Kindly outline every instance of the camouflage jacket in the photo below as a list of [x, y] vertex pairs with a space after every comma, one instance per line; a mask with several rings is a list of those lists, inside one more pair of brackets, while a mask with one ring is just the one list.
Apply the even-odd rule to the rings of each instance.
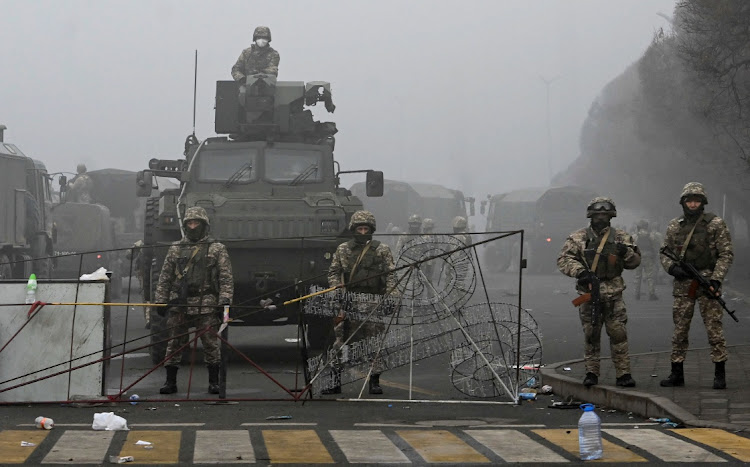
[[[358, 266], [356, 273], [357, 277], [379, 277], [380, 287], [380, 293], [390, 292], [392, 294], [396, 293], [395, 287], [396, 283], [395, 275], [392, 271], [395, 267], [393, 257], [389, 247], [379, 241], [376, 248], [370, 248], [359, 265], [370, 263], [369, 267]], [[349, 281], [353, 266], [362, 252], [364, 245], [358, 244], [353, 239], [339, 245], [333, 256], [328, 273], [328, 282], [331, 287], [338, 286]], [[356, 284], [351, 287], [351, 291], [358, 292]], [[365, 260], [370, 255], [369, 261]]]
[[[181, 268], [185, 268], [190, 261], [192, 270], [183, 275], [201, 278], [200, 284], [188, 293], [187, 302], [187, 314], [202, 314], [214, 312], [217, 305], [222, 302], [230, 303], [233, 296], [233, 277], [231, 264], [226, 247], [221, 243], [217, 242], [207, 235], [198, 242], [191, 242], [185, 238], [173, 244], [168, 251], [159, 278], [154, 297], [156, 303], [165, 303], [179, 298], [181, 287], [181, 281], [178, 277]], [[201, 249], [192, 261], [189, 259], [196, 247]]]
[[655, 232], [651, 232], [647, 230], [639, 229], [634, 237], [634, 242], [638, 245], [641, 256], [646, 256], [655, 258], [658, 254], [658, 250], [661, 243], [661, 237]]
[[[723, 281], [733, 261], [734, 255], [730, 232], [724, 220], [716, 216], [706, 223], [705, 213], [698, 221], [705, 223], [707, 245], [696, 245], [695, 236], [691, 240], [689, 248], [699, 247], [708, 248], [715, 262], [714, 267], [700, 270], [701, 274], [712, 280]], [[664, 239], [663, 246], [667, 246], [679, 255], [686, 237], [680, 234], [687, 221], [684, 216], [670, 220]], [[691, 280], [674, 280], [673, 296], [687, 295], [690, 286]], [[667, 272], [674, 262], [664, 255], [660, 255], [661, 264]]]
[[[557, 260], [558, 269], [564, 274], [571, 277], [576, 277], [582, 272], [587, 269], [583, 261], [584, 249], [589, 248], [595, 248], [599, 245], [587, 245], [589, 238], [596, 237], [590, 226], [571, 233], [564, 244]], [[631, 236], [623, 230], [615, 229], [613, 242], [622, 243], [629, 247], [624, 259], [624, 269], [633, 269], [640, 265], [641, 258], [640, 253]], [[600, 290], [600, 296], [605, 299], [619, 298], [626, 287], [622, 277], [618, 276], [612, 279], [601, 281]], [[577, 292], [582, 293], [588, 292], [577, 286]], [[606, 227], [602, 232], [606, 232]]]
[[280, 57], [277, 51], [269, 45], [260, 49], [254, 44], [250, 47], [243, 50], [234, 66], [232, 67], [231, 74], [235, 81], [243, 80], [247, 76], [258, 73], [262, 73], [277, 76]]
[[91, 190], [93, 187], [93, 182], [89, 175], [82, 173], [77, 175], [68, 183], [67, 190], [68, 200], [72, 202], [87, 203], [92, 203]]

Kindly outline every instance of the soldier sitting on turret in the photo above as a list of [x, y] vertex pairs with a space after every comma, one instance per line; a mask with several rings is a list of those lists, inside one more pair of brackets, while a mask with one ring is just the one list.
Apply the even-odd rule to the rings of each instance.
[[263, 26], [259, 26], [254, 29], [253, 39], [254, 43], [250, 47], [243, 50], [234, 66], [232, 68], [231, 74], [234, 80], [241, 84], [245, 84], [246, 77], [256, 74], [266, 74], [278, 76], [278, 67], [280, 59], [279, 53], [270, 46], [271, 37], [270, 28]]

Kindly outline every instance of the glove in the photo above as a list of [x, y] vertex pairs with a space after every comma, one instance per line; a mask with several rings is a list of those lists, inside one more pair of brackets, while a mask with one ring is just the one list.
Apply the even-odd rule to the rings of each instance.
[[590, 285], [592, 285], [595, 274], [590, 271], [583, 270], [577, 277], [577, 284], [584, 289], [588, 289]]
[[616, 252], [619, 257], [623, 258], [627, 255], [628, 251], [628, 247], [626, 244], [622, 243], [616, 243]]
[[690, 276], [687, 271], [686, 271], [681, 267], [675, 263], [668, 269], [668, 274], [673, 276], [678, 280], [684, 280], [689, 278]]
[[710, 280], [711, 287], [713, 288], [714, 292], [714, 294], [718, 294], [720, 290], [722, 284], [720, 281], [716, 280]]

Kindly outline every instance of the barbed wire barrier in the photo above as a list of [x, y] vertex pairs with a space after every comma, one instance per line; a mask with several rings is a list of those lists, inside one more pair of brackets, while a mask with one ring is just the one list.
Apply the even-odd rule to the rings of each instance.
[[[517, 403], [520, 385], [533, 376], [541, 363], [541, 338], [537, 324], [529, 312], [521, 308], [521, 279], [519, 270], [519, 305], [491, 302], [478, 259], [477, 246], [517, 234], [523, 235], [522, 231], [484, 233], [486, 239], [469, 246], [448, 234], [413, 235], [399, 234], [400, 239], [406, 237], [396, 261], [397, 289], [383, 296], [352, 293], [336, 290], [303, 300], [298, 340], [303, 357], [304, 387], [300, 388], [295, 376], [295, 389], [288, 389], [219, 335], [223, 343], [222, 355], [231, 350], [270, 379], [294, 400], [320, 393], [323, 389], [332, 387], [331, 370], [334, 362], [342, 362], [344, 369], [342, 384], [365, 380], [359, 395], [360, 399], [375, 360], [381, 361], [386, 369], [393, 369], [444, 353], [449, 355], [451, 382], [458, 391], [470, 397], [481, 398], [507, 397]], [[319, 355], [308, 358], [303, 327], [306, 317], [333, 319], [344, 307], [349, 320], [360, 325], [378, 323], [385, 327], [381, 335], [353, 341], [356, 329], [344, 345], [335, 350], [331, 348]], [[154, 340], [154, 333], [127, 340], [127, 315], [133, 306], [168, 306], [143, 302], [130, 302], [135, 250], [148, 247], [131, 248], [127, 298], [125, 302], [101, 303], [97, 305], [126, 307], [126, 327], [122, 341], [102, 351], [107, 354], [121, 346], [122, 351], [99, 360], [123, 359], [119, 389], [115, 395], [107, 395], [107, 401], [118, 400], [131, 388], [166, 362], [169, 355], [131, 384], [123, 385], [125, 355], [167, 342], [169, 338]], [[8, 387], [4, 385], [34, 374], [66, 365], [70, 367], [54, 374], [70, 371], [96, 362], [71, 367], [72, 363], [93, 355], [74, 357], [28, 374], [0, 382], [0, 392], [42, 380], [51, 376], [45, 376]], [[246, 305], [254, 298], [232, 306], [232, 319], [238, 319], [264, 311], [264, 306]], [[190, 375], [191, 381], [198, 336], [203, 333], [218, 333], [213, 329], [201, 329], [176, 354], [192, 345]], [[469, 304], [480, 281], [484, 290], [484, 303]], [[323, 282], [322, 274], [300, 280], [294, 287]], [[151, 339], [152, 343], [125, 350], [126, 346], [142, 339]], [[323, 291], [322, 285], [307, 285], [311, 295]], [[60, 306], [85, 306], [89, 303], [48, 303]], [[409, 396], [411, 400], [412, 373], [410, 369]], [[246, 398], [226, 400], [260, 400]], [[157, 245], [164, 249], [170, 245]], [[20, 333], [25, 324], [12, 337]]]

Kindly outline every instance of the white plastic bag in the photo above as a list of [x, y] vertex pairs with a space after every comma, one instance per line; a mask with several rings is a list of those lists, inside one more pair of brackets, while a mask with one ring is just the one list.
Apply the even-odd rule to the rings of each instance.
[[107, 270], [103, 267], [101, 267], [90, 274], [84, 274], [80, 276], [79, 280], [86, 281], [92, 281], [97, 280], [108, 279], [108, 276], [106, 274]]
[[92, 430], [104, 430], [108, 431], [129, 430], [127, 426], [127, 421], [123, 418], [114, 414], [113, 412], [107, 412], [103, 413], [95, 413], [92, 426]]

